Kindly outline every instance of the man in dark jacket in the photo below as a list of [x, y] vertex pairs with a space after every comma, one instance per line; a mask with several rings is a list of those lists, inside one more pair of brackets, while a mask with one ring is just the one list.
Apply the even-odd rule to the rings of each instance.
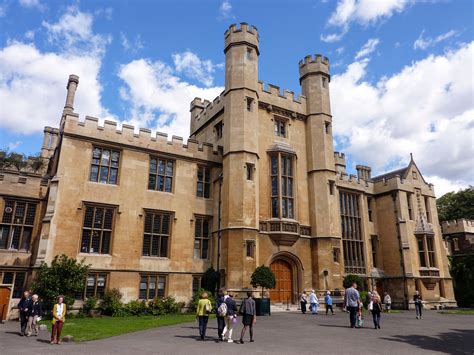
[[31, 301], [30, 296], [28, 291], [23, 292], [23, 296], [16, 307], [19, 309], [19, 315], [21, 328], [21, 332], [20, 335], [23, 336], [25, 335], [28, 321], [28, 317], [31, 307]]
[[41, 318], [43, 313], [41, 304], [39, 301], [38, 296], [39, 295], [35, 294], [32, 296], [31, 306], [28, 313], [28, 317], [27, 336], [31, 336], [34, 330], [34, 335], [37, 336], [39, 332], [39, 327], [38, 323]]

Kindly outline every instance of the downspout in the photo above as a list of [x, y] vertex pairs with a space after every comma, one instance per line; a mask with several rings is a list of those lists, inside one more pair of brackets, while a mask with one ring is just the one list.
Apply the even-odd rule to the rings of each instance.
[[221, 219], [221, 209], [222, 201], [221, 199], [222, 189], [223, 173], [221, 172], [218, 177], [219, 181], [219, 187], [218, 208], [218, 229], [217, 250], [217, 272], [219, 276], [217, 282], [217, 290], [219, 290], [221, 286], [220, 264], [221, 252], [221, 240], [222, 236]]
[[392, 194], [392, 198], [394, 209], [394, 214], [396, 222], [397, 236], [399, 243], [399, 251], [401, 259], [401, 264], [403, 279], [404, 297], [405, 309], [408, 309], [409, 302], [408, 297], [408, 291], [406, 275], [405, 260], [404, 262], [403, 247], [401, 237], [399, 218], [396, 200], [397, 198], [397, 192], [393, 192]]

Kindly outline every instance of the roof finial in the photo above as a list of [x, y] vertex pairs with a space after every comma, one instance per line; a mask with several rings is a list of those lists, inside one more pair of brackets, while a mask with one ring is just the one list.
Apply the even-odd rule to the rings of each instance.
[[413, 160], [413, 153], [410, 153], [410, 158], [412, 162]]

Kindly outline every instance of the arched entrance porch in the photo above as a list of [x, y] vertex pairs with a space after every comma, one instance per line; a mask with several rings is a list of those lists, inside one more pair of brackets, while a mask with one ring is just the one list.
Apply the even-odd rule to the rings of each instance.
[[280, 252], [273, 255], [270, 259], [267, 264], [274, 273], [276, 277], [276, 285], [274, 289], [270, 290], [270, 299], [272, 303], [286, 303], [288, 302], [294, 304], [298, 302], [298, 296], [301, 289], [303, 268], [300, 259], [294, 254], [287, 252]]

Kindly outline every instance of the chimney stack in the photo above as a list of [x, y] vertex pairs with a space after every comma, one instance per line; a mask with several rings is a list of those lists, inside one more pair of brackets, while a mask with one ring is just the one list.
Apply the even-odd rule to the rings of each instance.
[[67, 87], [67, 96], [65, 105], [64, 110], [67, 111], [73, 112], [74, 110], [74, 101], [76, 89], [79, 82], [79, 78], [77, 75], [71, 74], [69, 77]]

